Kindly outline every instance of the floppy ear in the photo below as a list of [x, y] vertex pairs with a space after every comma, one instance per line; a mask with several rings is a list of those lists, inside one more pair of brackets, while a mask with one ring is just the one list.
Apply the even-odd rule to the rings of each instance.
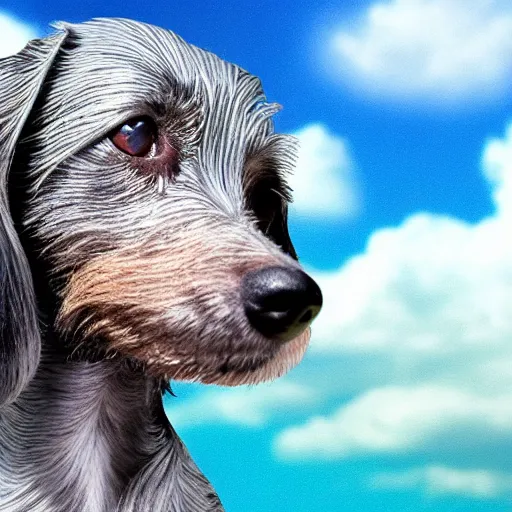
[[22, 129], [44, 81], [46, 75], [67, 33], [59, 33], [44, 39], [31, 41], [20, 53], [0, 60], [0, 407], [14, 400], [24, 388], [33, 376], [39, 362], [41, 342], [32, 279], [28, 263], [12, 221], [9, 207], [8, 188], [8, 175], [15, 148]]

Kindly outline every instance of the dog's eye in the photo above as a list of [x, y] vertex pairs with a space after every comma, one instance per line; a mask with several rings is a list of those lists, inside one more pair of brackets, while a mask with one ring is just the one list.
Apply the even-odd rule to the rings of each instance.
[[120, 150], [132, 156], [143, 157], [149, 154], [155, 142], [157, 132], [155, 123], [151, 119], [146, 117], [131, 119], [118, 128], [113, 131], [110, 138], [116, 147]]
[[257, 219], [259, 228], [264, 234], [268, 234], [268, 231], [276, 215], [282, 209], [282, 199], [276, 189], [276, 184], [264, 180], [255, 186], [252, 192], [250, 200], [250, 207], [254, 213]]
[[247, 199], [247, 208], [252, 211], [256, 219], [258, 229], [268, 238], [281, 248], [286, 253], [295, 259], [298, 259], [288, 234], [287, 221], [287, 204], [290, 200], [287, 189], [275, 176], [266, 178], [261, 180], [251, 189]]

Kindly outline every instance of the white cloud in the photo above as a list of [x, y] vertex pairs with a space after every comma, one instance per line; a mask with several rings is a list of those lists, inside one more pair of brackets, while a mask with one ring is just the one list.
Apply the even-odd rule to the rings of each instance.
[[421, 356], [432, 353], [443, 354], [488, 350], [508, 349], [512, 335], [512, 238], [510, 234], [512, 227], [512, 124], [503, 139], [490, 140], [486, 145], [482, 161], [483, 171], [490, 184], [496, 208], [494, 215], [474, 225], [453, 218], [425, 213], [413, 215], [398, 227], [378, 230], [370, 238], [364, 253], [353, 258], [340, 270], [317, 275], [324, 294], [324, 308], [314, 326], [312, 349], [318, 352], [379, 351], [411, 355], [415, 351]]
[[14, 54], [21, 50], [29, 40], [38, 37], [34, 28], [20, 21], [5, 13], [0, 12], [0, 58]]
[[293, 190], [294, 201], [291, 208], [296, 214], [306, 217], [321, 217], [325, 219], [331, 219], [351, 217], [358, 212], [359, 202], [353, 174], [354, 168], [348, 149], [346, 141], [329, 132], [326, 127], [321, 124], [309, 124], [294, 134], [300, 141], [299, 157], [294, 175], [290, 177], [290, 185]]
[[167, 402], [166, 412], [172, 423], [176, 428], [182, 428], [208, 424], [238, 424], [253, 427], [258, 427], [264, 424], [272, 414], [284, 414], [293, 409], [306, 406], [315, 402], [316, 395], [309, 387], [285, 381], [280, 381], [273, 383], [260, 385], [256, 388], [252, 387], [224, 388], [205, 391], [198, 397], [176, 405], [172, 405], [172, 399]]
[[402, 99], [406, 97], [416, 97], [452, 103], [476, 96], [487, 98], [506, 87], [512, 76], [512, 5], [505, 0], [392, 0], [371, 4], [359, 21], [338, 31], [333, 39], [333, 59], [338, 60], [340, 69], [348, 84], [377, 93]]
[[373, 234], [364, 254], [352, 259], [340, 271], [318, 275], [324, 295], [324, 309], [314, 327], [312, 350], [328, 352], [363, 351], [391, 351], [405, 355], [415, 351], [421, 356], [433, 352], [449, 354], [459, 350], [478, 351], [507, 344], [512, 335], [512, 317], [509, 312], [512, 301], [512, 239], [508, 234], [512, 226], [501, 217], [488, 219], [473, 227], [455, 219], [426, 214], [413, 215], [398, 228], [380, 230]]
[[378, 473], [372, 478], [370, 484], [374, 489], [405, 489], [422, 488], [427, 495], [447, 495], [480, 498], [493, 498], [512, 493], [512, 475], [504, 473], [490, 471], [482, 469], [461, 469], [439, 466], [429, 466], [422, 468], [416, 468], [400, 472]]
[[[318, 416], [281, 432], [276, 441], [276, 448], [283, 457], [340, 458], [368, 454], [413, 454], [437, 458], [435, 463], [476, 463], [512, 466], [502, 455], [512, 443], [512, 235], [512, 124], [503, 138], [488, 141], [483, 151], [482, 168], [490, 186], [496, 209], [493, 215], [473, 225], [453, 218], [425, 213], [413, 215], [400, 226], [376, 231], [370, 239], [365, 252], [351, 260], [339, 270], [318, 276], [324, 295], [324, 308], [314, 325], [311, 349], [316, 356], [351, 358], [351, 367], [339, 368], [339, 373], [350, 372], [352, 367], [363, 368], [367, 376], [358, 375], [359, 387], [355, 397], [329, 415]], [[372, 362], [373, 366], [355, 366], [358, 360]], [[381, 383], [375, 382], [374, 375], [378, 375]]]
[[301, 458], [305, 456], [315, 458], [343, 458], [371, 453], [390, 454], [409, 452], [433, 453], [441, 439], [451, 439], [457, 445], [456, 449], [466, 451], [473, 443], [473, 437], [482, 434], [491, 439], [505, 431], [512, 437], [512, 395], [482, 396], [452, 388], [431, 385], [412, 388], [400, 387], [388, 387], [372, 390], [353, 400], [329, 417], [314, 417], [304, 425], [285, 430], [276, 440], [276, 449], [281, 456], [287, 458]]

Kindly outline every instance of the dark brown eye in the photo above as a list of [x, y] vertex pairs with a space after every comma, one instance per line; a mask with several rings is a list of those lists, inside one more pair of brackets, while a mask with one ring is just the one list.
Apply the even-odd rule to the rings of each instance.
[[287, 202], [289, 199], [287, 191], [277, 179], [273, 178], [268, 178], [262, 180], [252, 188], [248, 201], [248, 208], [253, 211], [257, 221], [257, 226], [266, 236], [280, 247], [285, 253], [289, 254], [292, 258], [297, 259], [297, 256], [289, 236], [287, 224]]
[[274, 218], [281, 208], [281, 198], [273, 188], [271, 183], [264, 181], [262, 181], [253, 188], [250, 200], [250, 206], [256, 217], [259, 229], [266, 235], [270, 226]]
[[132, 156], [143, 157], [147, 156], [150, 152], [155, 142], [157, 131], [155, 123], [149, 118], [143, 117], [141, 118], [135, 118], [128, 121], [112, 133], [110, 138], [116, 147], [120, 150]]

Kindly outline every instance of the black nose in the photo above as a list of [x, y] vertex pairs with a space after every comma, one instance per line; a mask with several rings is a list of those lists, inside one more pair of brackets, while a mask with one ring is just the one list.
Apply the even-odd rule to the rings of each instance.
[[247, 318], [253, 327], [266, 337], [283, 341], [288, 341], [295, 337], [305, 330], [317, 315], [322, 305], [322, 294], [316, 282], [300, 269], [275, 266], [263, 268], [246, 274], [241, 282], [241, 294]]

